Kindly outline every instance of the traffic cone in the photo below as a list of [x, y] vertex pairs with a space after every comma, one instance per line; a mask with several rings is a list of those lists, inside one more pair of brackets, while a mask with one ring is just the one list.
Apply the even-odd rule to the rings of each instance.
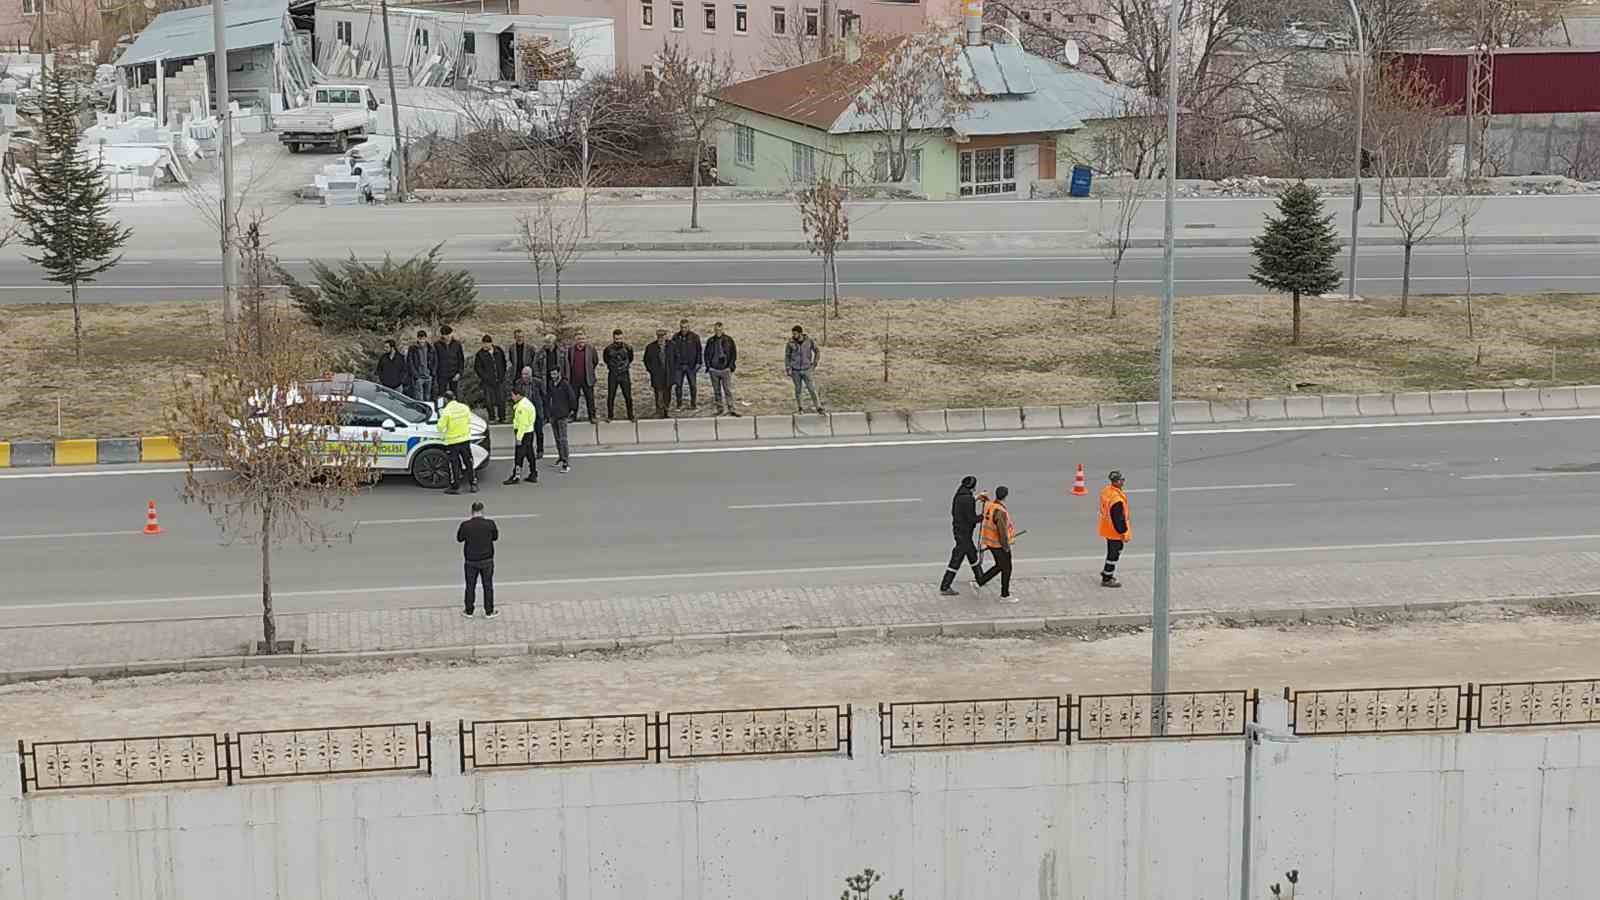
[[147, 516], [147, 520], [143, 530], [143, 534], [153, 535], [162, 533], [162, 529], [158, 522], [156, 504], [154, 500], [148, 501]]
[[1083, 496], [1088, 494], [1086, 486], [1085, 473], [1083, 464], [1078, 464], [1076, 468], [1071, 494], [1077, 496]]

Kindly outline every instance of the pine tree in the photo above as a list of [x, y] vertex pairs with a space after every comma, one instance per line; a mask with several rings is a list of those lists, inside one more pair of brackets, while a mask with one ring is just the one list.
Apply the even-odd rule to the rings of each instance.
[[75, 356], [82, 363], [79, 287], [116, 265], [122, 259], [118, 251], [132, 233], [110, 219], [109, 187], [98, 162], [80, 152], [77, 92], [59, 76], [49, 76], [40, 101], [40, 125], [36, 168], [25, 182], [13, 182], [11, 203], [19, 228], [18, 239], [40, 255], [26, 257], [46, 271], [45, 280], [69, 286], [73, 310]]
[[1319, 192], [1301, 182], [1287, 187], [1278, 197], [1278, 217], [1268, 217], [1265, 231], [1251, 242], [1255, 264], [1251, 279], [1268, 290], [1291, 294], [1293, 304], [1292, 344], [1299, 344], [1301, 333], [1301, 298], [1303, 294], [1319, 295], [1337, 289], [1342, 277], [1333, 263], [1340, 247], [1332, 224], [1333, 214], [1325, 215]]

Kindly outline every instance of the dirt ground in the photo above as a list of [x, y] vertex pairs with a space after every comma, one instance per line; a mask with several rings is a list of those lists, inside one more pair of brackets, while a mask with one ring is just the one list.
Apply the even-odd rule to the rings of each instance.
[[[1290, 392], [1357, 392], [1600, 382], [1600, 307], [1590, 295], [1477, 298], [1478, 339], [1467, 340], [1463, 304], [1456, 298], [1414, 298], [1410, 317], [1399, 318], [1394, 300], [1312, 301], [1307, 304], [1304, 344], [1290, 347], [1287, 303], [1271, 297], [1180, 299], [1176, 390], [1182, 398], [1232, 398]], [[838, 319], [829, 318], [819, 382], [833, 410], [988, 406], [1155, 399], [1156, 302], [1148, 298], [1124, 300], [1118, 320], [1108, 322], [1103, 298], [1012, 298], [968, 300], [849, 301]], [[81, 368], [72, 363], [70, 308], [45, 305], [10, 307], [0, 322], [0, 341], [11, 350], [0, 356], [0, 437], [55, 437], [58, 397], [65, 436], [115, 436], [160, 433], [161, 398], [170, 394], [173, 378], [217, 340], [220, 313], [214, 304], [178, 303], [88, 307], [84, 314], [89, 361]], [[592, 302], [567, 304], [567, 317], [602, 345], [619, 326], [640, 357], [658, 325], [672, 328], [682, 315], [705, 337], [718, 319], [739, 342], [738, 390], [744, 412], [791, 412], [792, 388], [782, 372], [783, 343], [792, 324], [801, 323], [821, 342], [823, 322], [817, 301], [706, 300], [694, 302]], [[533, 303], [490, 303], [457, 330], [471, 339], [487, 331], [506, 344], [515, 326], [534, 336], [546, 330]], [[641, 406], [649, 400], [642, 368], [634, 373]], [[889, 382], [884, 381], [883, 335], [889, 335]]]
[[[438, 728], [461, 718], [579, 715], [849, 702], [870, 707], [877, 702], [1147, 690], [1150, 638], [1146, 631], [1125, 630], [1117, 634], [749, 644], [733, 649], [696, 650], [669, 646], [629, 652], [452, 663], [375, 663], [293, 670], [251, 670], [176, 674], [94, 682], [76, 679], [0, 688], [0, 747], [15, 741], [237, 729], [243, 727], [305, 727], [378, 721], [432, 720]], [[1400, 624], [1317, 624], [1254, 628], [1196, 624], [1178, 629], [1172, 640], [1173, 689], [1316, 688], [1596, 677], [1600, 672], [1594, 651], [1600, 628], [1594, 615], [1550, 616], [1491, 606], [1454, 618], [1431, 617]]]

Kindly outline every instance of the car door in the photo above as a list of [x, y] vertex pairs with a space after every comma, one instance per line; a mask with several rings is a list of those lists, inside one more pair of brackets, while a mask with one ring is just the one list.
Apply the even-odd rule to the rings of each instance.
[[[358, 399], [349, 399], [342, 402], [339, 408], [340, 442], [351, 445], [379, 442], [380, 450], [377, 462], [380, 468], [385, 467], [390, 458], [383, 450], [389, 436], [382, 426], [391, 417], [379, 408]], [[401, 453], [403, 459], [403, 443]]]

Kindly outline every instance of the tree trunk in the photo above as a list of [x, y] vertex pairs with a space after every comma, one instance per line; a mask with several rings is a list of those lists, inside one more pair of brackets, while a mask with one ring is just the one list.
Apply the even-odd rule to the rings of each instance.
[[262, 511], [261, 558], [263, 620], [263, 637], [267, 654], [276, 653], [276, 627], [272, 599], [270, 553], [271, 545], [271, 529], [272, 515], [270, 506], [264, 506]]
[[74, 344], [76, 363], [81, 366], [82, 362], [81, 335], [81, 314], [79, 298], [79, 286], [75, 279], [70, 284], [70, 291], [73, 314], [74, 338]]
[[1402, 292], [1399, 313], [1400, 317], [1406, 317], [1408, 313], [1409, 283], [1411, 274], [1413, 243], [1409, 240], [1404, 244], [1403, 253]]
[[828, 337], [828, 311], [827, 307], [828, 301], [828, 288], [829, 282], [827, 260], [823, 257], [822, 264], [822, 290], [821, 294], [822, 306], [822, 345], [827, 347]]
[[839, 287], [838, 283], [836, 255], [830, 250], [827, 261], [832, 284], [833, 300], [833, 314], [835, 318], [839, 318], [841, 313], [840, 306]]
[[1470, 261], [1470, 244], [1463, 226], [1462, 237], [1462, 244], [1464, 264], [1466, 279], [1466, 292], [1465, 297], [1468, 337], [1470, 341], [1474, 339], [1472, 273]]
[[1113, 261], [1113, 276], [1111, 286], [1109, 319], [1117, 319], [1118, 307], [1117, 303], [1120, 274], [1121, 256]]
[[692, 192], [690, 230], [699, 230], [698, 209], [698, 199], [700, 184], [700, 164], [702, 152], [701, 142], [697, 139], [696, 143], [691, 176]]
[[1301, 294], [1297, 291], [1292, 293], [1292, 336], [1291, 341], [1292, 345], [1299, 345], [1301, 337]]

